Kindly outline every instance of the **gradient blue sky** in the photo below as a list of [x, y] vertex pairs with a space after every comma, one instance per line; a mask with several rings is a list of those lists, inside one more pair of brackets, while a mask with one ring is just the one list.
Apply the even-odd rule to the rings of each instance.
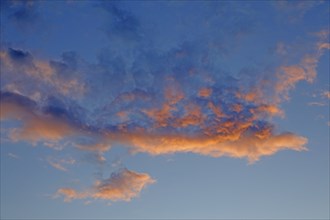
[[1, 109], [1, 219], [36, 218], [46, 219], [77, 218], [82, 219], [117, 218], [202, 218], [233, 219], [237, 218], [288, 219], [329, 219], [329, 85], [329, 18], [330, 8], [329, 1], [68, 1], [37, 1], [1, 0], [1, 45], [0, 49], [1, 71]]

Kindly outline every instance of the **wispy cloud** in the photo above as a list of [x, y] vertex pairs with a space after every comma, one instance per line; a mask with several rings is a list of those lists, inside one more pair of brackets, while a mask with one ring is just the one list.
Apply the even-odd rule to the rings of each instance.
[[308, 105], [313, 106], [326, 106], [326, 103], [320, 102], [309, 102]]
[[18, 159], [21, 158], [17, 155], [13, 153], [8, 153], [8, 156], [14, 159]]
[[276, 9], [287, 16], [288, 20], [289, 21], [293, 23], [299, 22], [305, 15], [309, 11], [313, 8], [325, 2], [321, 1], [298, 1], [282, 0], [278, 0], [280, 1], [276, 1], [272, 2], [274, 5]]
[[47, 161], [50, 165], [56, 169], [58, 169], [58, 170], [67, 172], [69, 170], [64, 166], [68, 165], [72, 165], [76, 163], [76, 162], [77, 161], [72, 158], [64, 159], [63, 157], [62, 159], [48, 158]]

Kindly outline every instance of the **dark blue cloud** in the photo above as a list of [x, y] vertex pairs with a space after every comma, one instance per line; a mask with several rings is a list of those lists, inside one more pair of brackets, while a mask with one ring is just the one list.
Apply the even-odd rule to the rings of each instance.
[[29, 52], [25, 51], [27, 52], [18, 49], [8, 48], [8, 54], [11, 60], [17, 63], [22, 64], [32, 64], [33, 59], [32, 55]]
[[37, 103], [34, 101], [25, 96], [19, 94], [13, 93], [12, 92], [0, 91], [0, 97], [1, 103], [11, 103], [26, 107], [27, 108], [32, 110], [36, 110], [37, 108]]
[[106, 23], [106, 25], [105, 30], [109, 37], [110, 36], [116, 36], [123, 39], [124, 40], [136, 40], [140, 39], [141, 35], [140, 30], [140, 23], [138, 19], [130, 12], [126, 10], [121, 9], [120, 6], [120, 2], [118, 1], [102, 1], [97, 5], [102, 8], [108, 12], [110, 16], [109, 19], [109, 23]]
[[8, 18], [11, 21], [20, 28], [24, 30], [36, 24], [40, 19], [40, 15], [38, 11], [37, 6], [39, 3], [38, 1], [28, 0], [19, 0], [15, 1], [9, 0], [2, 0], [1, 3], [2, 13], [4, 13]]

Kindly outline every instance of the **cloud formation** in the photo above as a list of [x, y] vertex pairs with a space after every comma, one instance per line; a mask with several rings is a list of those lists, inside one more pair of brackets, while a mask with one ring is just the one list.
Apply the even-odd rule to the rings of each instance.
[[64, 201], [68, 202], [75, 199], [96, 199], [116, 201], [129, 201], [139, 195], [143, 188], [155, 182], [148, 174], [144, 173], [138, 173], [127, 169], [123, 169], [123, 170], [117, 173], [113, 173], [110, 178], [100, 181], [96, 181], [93, 186], [93, 187], [87, 190], [79, 192], [72, 188], [62, 188], [58, 189], [57, 194], [58, 195], [64, 196]]
[[[273, 119], [278, 116], [284, 118], [285, 113], [280, 104], [289, 100], [291, 92], [300, 81], [313, 82], [317, 75], [318, 62], [325, 51], [329, 49], [328, 37], [330, 33], [326, 30], [310, 33], [313, 42], [302, 46], [294, 59], [290, 58], [294, 42], [272, 41], [276, 52], [274, 56], [285, 57], [285, 61], [272, 57], [265, 63], [254, 67], [251, 60], [240, 58], [240, 47], [247, 47], [246, 42], [258, 25], [249, 5], [235, 2], [204, 2], [192, 16], [185, 15], [186, 8], [179, 4], [174, 7], [167, 3], [149, 15], [139, 16], [139, 10], [131, 11], [123, 6], [126, 2], [114, 2], [100, 1], [93, 4], [93, 9], [105, 15], [101, 28], [109, 44], [100, 50], [95, 61], [85, 60], [73, 51], [63, 52], [59, 60], [41, 57], [27, 47], [16, 47], [9, 43], [3, 44], [0, 51], [1, 70], [0, 119], [18, 121], [16, 128], [8, 128], [9, 140], [43, 145], [58, 150], [72, 149], [92, 154], [92, 160], [104, 165], [107, 159], [105, 154], [115, 146], [126, 147], [131, 154], [146, 153], [153, 156], [180, 153], [192, 153], [214, 157], [246, 158], [251, 164], [264, 156], [270, 156], [282, 150], [305, 151], [308, 138], [278, 128]], [[149, 175], [125, 169], [107, 179], [96, 181], [91, 188], [80, 191], [73, 188], [61, 188], [56, 192], [67, 201], [78, 199], [98, 199], [116, 201], [129, 201], [140, 194], [142, 189], [155, 182]], [[12, 1], [5, 1], [8, 19], [34, 21], [37, 17], [37, 3], [18, 1], [16, 6]], [[290, 15], [298, 14], [296, 22], [301, 19], [318, 3], [293, 3], [281, 1], [275, 4], [277, 9]], [[49, 158], [47, 162], [57, 170], [68, 171], [67, 166], [77, 162], [76, 157], [69, 160]], [[156, 18], [169, 9], [174, 17], [160, 23]], [[329, 97], [329, 92], [325, 92], [324, 97]], [[257, 56], [253, 59], [263, 59]]]
[[[234, 117], [229, 115], [219, 114], [220, 111], [215, 105], [207, 106], [211, 115], [201, 116], [201, 110], [198, 110], [199, 106], [194, 106], [190, 108], [186, 106], [188, 114], [184, 112], [183, 117], [175, 118], [169, 110], [167, 114], [149, 115], [146, 112], [147, 117], [152, 119], [152, 127], [148, 128], [121, 123], [111, 129], [97, 129], [89, 127], [79, 121], [75, 121], [71, 114], [64, 109], [47, 106], [40, 111], [35, 102], [19, 95], [8, 93], [1, 93], [1, 118], [4, 119], [12, 118], [23, 122], [23, 127], [11, 130], [11, 137], [13, 141], [24, 140], [34, 143], [41, 141], [57, 142], [65, 139], [71, 137], [73, 141], [75, 137], [84, 136], [91, 139], [81, 142], [72, 142], [75, 147], [81, 150], [103, 152], [109, 150], [111, 145], [122, 144], [129, 147], [133, 152], [145, 152], [152, 155], [171, 154], [181, 152], [191, 152], [215, 157], [226, 156], [241, 158], [246, 158], [251, 162], [257, 160], [262, 156], [274, 154], [281, 149], [304, 150], [307, 139], [296, 135], [287, 133], [279, 134], [274, 134], [272, 125], [264, 121], [258, 120], [255, 108], [249, 109], [248, 114], [243, 111], [233, 110], [235, 113]], [[205, 123], [209, 117], [213, 117], [213, 123]], [[178, 130], [184, 130], [179, 134]]]
[[[306, 138], [290, 133], [275, 134], [273, 125], [266, 120], [270, 117], [281, 116], [283, 112], [278, 105], [284, 100], [288, 99], [289, 91], [293, 89], [296, 83], [302, 80], [312, 82], [316, 75], [316, 67], [324, 48], [316, 48], [315, 53], [305, 55], [299, 64], [295, 65], [278, 67], [273, 81], [262, 81], [249, 87], [241, 88], [229, 78], [220, 78], [230, 84], [230, 88], [218, 83], [213, 75], [197, 74], [198, 69], [202, 70], [199, 65], [189, 67], [187, 76], [179, 76], [174, 73], [158, 75], [163, 81], [153, 81], [150, 88], [138, 86], [118, 93], [109, 104], [93, 111], [93, 120], [85, 120], [88, 110], [70, 101], [65, 103], [57, 98], [47, 98], [47, 102], [38, 100], [12, 92], [2, 92], [1, 119], [10, 118], [23, 121], [23, 127], [11, 130], [11, 140], [25, 140], [33, 142], [44, 141], [58, 142], [71, 137], [72, 145], [81, 150], [99, 152], [99, 159], [104, 160], [101, 153], [109, 150], [112, 145], [123, 144], [130, 148], [132, 152], [144, 152], [153, 155], [170, 154], [180, 152], [191, 152], [215, 157], [226, 156], [241, 158], [247, 158], [250, 162], [258, 160], [262, 156], [271, 155], [282, 149], [305, 150]], [[38, 72], [39, 67], [30, 53], [9, 48], [8, 52], [3, 52], [1, 57], [7, 72], [19, 69], [29, 77], [48, 81], [48, 77], [66, 70], [68, 65], [59, 62], [49, 65], [45, 62], [45, 68]], [[181, 61], [191, 49], [187, 44], [182, 48], [169, 52], [168, 57], [178, 53], [182, 54], [169, 63], [176, 68], [181, 68]], [[55, 90], [62, 95], [67, 95], [61, 90]], [[274, 93], [265, 92], [266, 88]]]

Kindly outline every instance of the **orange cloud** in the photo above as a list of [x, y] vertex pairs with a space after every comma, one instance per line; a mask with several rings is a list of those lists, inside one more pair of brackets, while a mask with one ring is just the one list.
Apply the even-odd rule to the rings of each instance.
[[[270, 113], [272, 115], [282, 115], [282, 113], [278, 106], [283, 100], [289, 98], [289, 91], [293, 89], [298, 82], [302, 81], [306, 81], [312, 83], [315, 78], [317, 74], [317, 66], [320, 58], [324, 53], [323, 49], [330, 49], [329, 43], [324, 41], [328, 39], [329, 34], [329, 30], [323, 30], [314, 34], [319, 38], [319, 42], [317, 43], [313, 53], [307, 54], [304, 56], [298, 64], [291, 65], [279, 66], [276, 72], [276, 77], [275, 82], [263, 80], [259, 82], [259, 84], [253, 87], [247, 91], [241, 91], [236, 93], [236, 97], [243, 100], [247, 102], [252, 102], [259, 105], [265, 105], [272, 106], [277, 108], [277, 110], [273, 109]], [[274, 94], [272, 95], [266, 93], [267, 90], [268, 92], [270, 87], [274, 89]]]
[[326, 49], [330, 49], [330, 43], [320, 43], [319, 42], [318, 47], [319, 50]]
[[223, 113], [223, 112], [219, 106], [215, 106], [213, 102], [208, 102], [208, 106], [218, 118], [222, 118], [227, 117], [225, 113]]
[[168, 126], [168, 121], [172, 116], [172, 115], [171, 111], [175, 110], [175, 107], [172, 106], [166, 103], [164, 103], [162, 109], [152, 109], [142, 110], [145, 114], [156, 122], [158, 128], [159, 127], [164, 127]]
[[268, 105], [264, 104], [259, 106], [258, 106], [254, 109], [249, 110], [252, 111], [250, 112], [258, 116], [264, 117], [267, 116], [284, 116], [284, 112], [280, 109], [279, 108], [278, 106], [274, 105]]
[[0, 120], [12, 119], [19, 120], [23, 123], [22, 127], [13, 129], [10, 135], [12, 140], [16, 141], [21, 140], [31, 141], [31, 142], [35, 143], [42, 140], [55, 141], [59, 141], [64, 138], [72, 135], [79, 134], [83, 133], [76, 127], [71, 124], [63, 118], [55, 117], [49, 114], [44, 114], [40, 112], [37, 112], [37, 107], [32, 105], [34, 103], [28, 103], [22, 104], [18, 102], [7, 100], [2, 99], [0, 103]]
[[256, 161], [262, 156], [267, 156], [275, 153], [281, 150], [288, 149], [299, 151], [307, 149], [303, 146], [308, 142], [306, 138], [289, 133], [285, 133], [277, 135], [271, 134], [271, 130], [267, 128], [263, 131], [259, 129], [257, 132], [247, 131], [246, 128], [249, 124], [247, 123], [233, 131], [223, 135], [215, 135], [211, 136], [205, 135], [194, 136], [182, 135], [161, 135], [157, 134], [135, 133], [116, 134], [112, 133], [107, 134], [110, 140], [122, 142], [130, 146], [133, 153], [144, 152], [153, 155], [157, 155], [190, 152], [215, 157], [226, 156], [240, 158], [246, 158], [250, 161]]
[[[263, 156], [269, 155], [283, 149], [302, 150], [307, 142], [305, 138], [291, 134], [287, 135], [282, 134], [278, 135], [273, 135], [271, 127], [259, 127], [255, 125], [255, 120], [263, 114], [279, 114], [280, 110], [276, 106], [266, 105], [261, 105], [251, 110], [252, 115], [240, 113], [234, 118], [227, 117], [223, 112], [210, 101], [208, 107], [216, 114], [217, 118], [214, 122], [208, 124], [204, 124], [205, 117], [198, 105], [191, 103], [185, 106], [185, 116], [173, 118], [171, 111], [174, 108], [165, 103], [163, 109], [146, 111], [147, 115], [155, 120], [159, 126], [169, 126], [175, 129], [180, 128], [184, 128], [190, 125], [196, 126], [200, 130], [199, 134], [191, 135], [180, 133], [167, 133], [157, 132], [157, 127], [147, 131], [144, 129], [109, 131], [100, 131], [96, 134], [85, 131], [81, 128], [75, 126], [64, 118], [42, 113], [35, 110], [31, 107], [14, 102], [2, 100], [1, 105], [1, 118], [15, 118], [23, 122], [23, 127], [12, 130], [11, 137], [14, 140], [26, 140], [35, 143], [39, 141], [52, 141], [56, 142], [70, 136], [80, 135], [92, 137], [92, 143], [88, 144], [73, 143], [78, 149], [90, 151], [99, 152], [98, 156], [101, 162], [105, 160], [101, 153], [108, 151], [113, 144], [119, 143], [123, 143], [131, 148], [132, 152], [143, 152], [155, 155], [168, 154], [182, 152], [189, 152], [216, 157], [223, 156], [246, 158], [250, 161], [256, 160]], [[280, 144], [275, 140], [281, 140]], [[283, 141], [284, 138], [287, 142]]]
[[202, 125], [205, 118], [205, 117], [202, 112], [200, 106], [197, 105], [193, 103], [190, 103], [184, 107], [185, 111], [185, 115], [183, 117], [179, 117], [174, 120], [173, 125], [173, 126], [177, 128], [180, 127], [186, 127], [190, 125], [196, 126], [194, 125]]
[[76, 190], [75, 190], [71, 188], [61, 188], [57, 191], [57, 195], [62, 195], [64, 196], [64, 200], [65, 202], [69, 202], [74, 199], [80, 199], [85, 198], [89, 195], [86, 193], [77, 192]]
[[108, 151], [111, 147], [111, 144], [104, 140], [101, 140], [96, 143], [92, 144], [75, 144], [76, 147], [81, 150], [91, 151], [102, 152]]
[[295, 87], [295, 84], [300, 81], [305, 80], [312, 83], [317, 74], [316, 72], [317, 64], [319, 59], [322, 54], [320, 53], [316, 53], [318, 54], [311, 54], [307, 55], [303, 58], [299, 64], [290, 66], [282, 66], [280, 67], [278, 72], [277, 73], [277, 78], [278, 80], [275, 86], [276, 97], [277, 101], [275, 102], [280, 102], [281, 96], [288, 100], [288, 92]]
[[134, 198], [138, 196], [142, 190], [147, 186], [155, 182], [148, 174], [144, 173], [139, 173], [125, 169], [117, 174], [113, 174], [110, 178], [102, 181], [96, 181], [92, 188], [82, 192], [79, 192], [71, 188], [61, 188], [57, 191], [57, 195], [61, 195], [64, 196], [64, 201], [68, 202], [74, 199], [84, 199], [89, 198], [106, 200], [117, 201], [129, 201]]
[[[317, 74], [316, 70], [318, 62], [323, 53], [323, 49], [330, 49], [329, 42], [322, 42], [327, 39], [329, 35], [329, 30], [323, 30], [315, 34], [321, 39], [317, 44], [316, 52], [314, 53], [305, 55], [299, 64], [290, 66], [281, 66], [277, 72], [277, 76], [278, 80], [275, 86], [276, 95], [278, 96], [277, 99], [280, 99], [281, 96], [287, 99], [288, 97], [288, 92], [294, 87], [296, 83], [302, 80], [305, 80], [312, 83]], [[276, 101], [279, 102], [279, 100]]]
[[198, 96], [201, 97], [207, 98], [208, 97], [212, 94], [212, 89], [210, 88], [201, 88], [198, 93]]
[[11, 136], [14, 141], [21, 140], [25, 140], [30, 141], [34, 143], [40, 140], [58, 141], [66, 137], [76, 134], [78, 131], [73, 127], [63, 121], [60, 121], [54, 118], [50, 117], [35, 117], [24, 120], [24, 124], [22, 128], [18, 128], [13, 130]]
[[330, 99], [330, 91], [325, 91], [324, 93], [323, 91], [323, 96], [329, 99]]
[[240, 113], [243, 109], [243, 105], [239, 104], [234, 104], [230, 106], [232, 111], [237, 112], [235, 113]]
[[184, 94], [181, 88], [180, 87], [179, 83], [174, 79], [173, 78], [169, 78], [166, 83], [167, 83], [167, 87], [166, 85], [164, 92], [164, 96], [169, 105], [173, 105], [177, 103], [183, 99], [184, 98]]
[[27, 55], [29, 60], [24, 63], [20, 63], [16, 61], [10, 57], [9, 52], [5, 51], [0, 51], [0, 59], [2, 64], [2, 74], [16, 74], [18, 78], [20, 74], [22, 74], [32, 78], [42, 83], [53, 86], [58, 92], [64, 95], [72, 95], [77, 97], [81, 97], [86, 91], [85, 85], [82, 82], [75, 78], [63, 79], [59, 77], [55, 70], [51, 67], [49, 62], [42, 60], [33, 59], [31, 55]]

